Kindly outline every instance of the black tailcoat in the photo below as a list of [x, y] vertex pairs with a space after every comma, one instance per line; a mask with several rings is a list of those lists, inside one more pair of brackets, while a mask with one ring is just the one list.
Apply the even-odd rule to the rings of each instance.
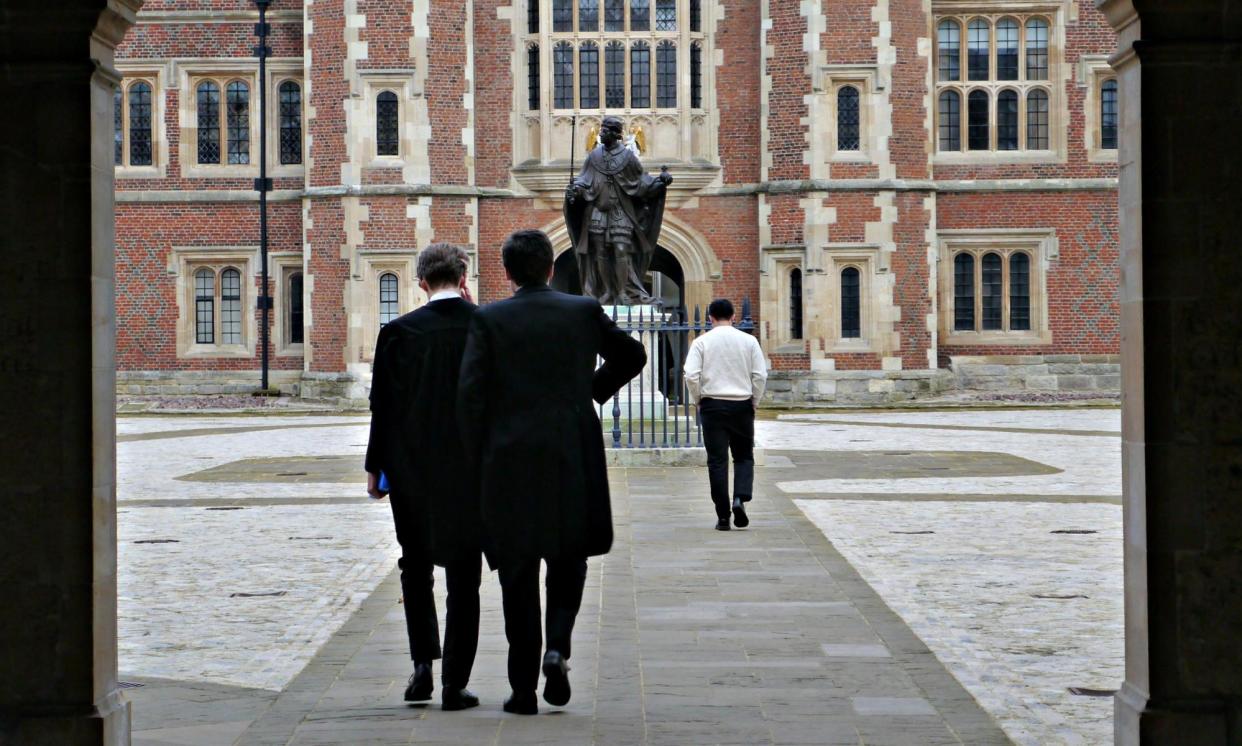
[[[602, 430], [594, 402], [605, 402], [642, 370], [647, 358], [643, 346], [619, 328], [594, 299], [564, 294], [543, 285], [522, 288], [511, 298], [480, 308], [472, 319], [462, 369], [458, 408], [466, 450], [479, 464], [483, 520], [487, 536], [486, 552], [492, 566], [538, 559], [575, 558], [603, 554], [610, 550], [613, 534]], [[602, 357], [605, 363], [596, 371], [597, 359]]]
[[469, 322], [477, 307], [463, 299], [442, 299], [425, 305], [385, 325], [378, 336], [371, 393], [371, 433], [366, 460], [366, 470], [376, 474], [382, 469], [389, 478], [394, 511], [400, 511], [418, 546], [424, 547], [432, 561], [440, 565], [479, 555], [481, 535], [477, 478], [468, 466], [457, 423], [458, 382]]

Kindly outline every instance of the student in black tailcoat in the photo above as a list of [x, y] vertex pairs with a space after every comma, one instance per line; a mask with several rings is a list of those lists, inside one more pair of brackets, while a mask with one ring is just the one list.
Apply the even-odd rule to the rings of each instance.
[[467, 466], [456, 418], [458, 381], [469, 321], [475, 310], [466, 285], [467, 254], [460, 247], [437, 243], [420, 252], [417, 268], [420, 286], [430, 297], [429, 303], [385, 325], [380, 332], [375, 352], [371, 398], [372, 424], [365, 465], [370, 495], [380, 499], [379, 473], [386, 474], [391, 492], [390, 501], [402, 554], [399, 562], [405, 614], [414, 670], [404, 695], [407, 702], [429, 701], [433, 691], [432, 661], [441, 658], [439, 627], [433, 594], [433, 564], [444, 566], [448, 596], [442, 671], [442, 706], [446, 711], [475, 707], [479, 701], [467, 688], [478, 644], [481, 557], [478, 483]]
[[505, 272], [515, 290], [513, 297], [483, 307], [472, 317], [459, 390], [459, 413], [466, 450], [478, 463], [487, 557], [500, 574], [506, 633], [509, 642], [508, 675], [513, 692], [503, 708], [510, 713], [536, 714], [541, 643], [539, 580], [541, 559], [547, 563], [547, 649], [542, 658], [546, 702], [559, 706], [569, 702], [568, 664], [572, 629], [580, 605], [587, 568], [586, 557], [609, 552], [613, 534], [602, 430], [594, 402], [605, 402], [642, 370], [647, 359], [643, 345], [618, 328], [595, 299], [559, 293], [547, 286], [554, 265], [551, 244], [543, 232], [528, 230], [511, 234], [501, 250]]

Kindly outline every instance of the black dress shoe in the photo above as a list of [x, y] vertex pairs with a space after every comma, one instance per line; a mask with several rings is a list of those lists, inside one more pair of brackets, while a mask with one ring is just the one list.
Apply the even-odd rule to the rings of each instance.
[[533, 691], [522, 694], [515, 692], [503, 703], [503, 710], [508, 713], [524, 715], [534, 715], [538, 714], [538, 710], [537, 699]]
[[405, 702], [421, 702], [430, 700], [433, 692], [432, 668], [430, 663], [416, 663], [415, 671], [410, 678], [404, 696]]
[[562, 655], [556, 650], [548, 650], [543, 659], [542, 670], [545, 676], [545, 685], [543, 697], [546, 702], [554, 706], [563, 706], [568, 703], [571, 697], [571, 690], [567, 675], [569, 667]]
[[739, 528], [746, 528], [749, 524], [749, 519], [746, 513], [742, 500], [739, 498], [734, 498], [732, 509], [734, 521], [734, 525]]
[[725, 518], [719, 518], [715, 527], [718, 531], [727, 531], [731, 528], [729, 520], [726, 516]]
[[479, 698], [467, 689], [463, 688], [459, 688], [444, 687], [442, 694], [442, 709], [445, 711], [457, 711], [472, 708], [479, 705]]

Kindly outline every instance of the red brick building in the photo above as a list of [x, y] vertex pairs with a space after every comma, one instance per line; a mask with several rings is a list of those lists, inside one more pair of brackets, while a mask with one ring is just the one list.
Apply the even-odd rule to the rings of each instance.
[[116, 99], [118, 362], [122, 394], [253, 389], [259, 365], [258, 86], [268, 91], [273, 383], [312, 396], [364, 396], [373, 341], [380, 323], [421, 303], [412, 272], [418, 251], [436, 240], [463, 244], [474, 258], [471, 280], [483, 302], [506, 295], [498, 246], [515, 228], [543, 227], [560, 253], [569, 247], [560, 207], [572, 155], [580, 164], [589, 132], [606, 112], [624, 118], [650, 171], [666, 164], [675, 177], [651, 283], [669, 305], [749, 298], [776, 375], [772, 387], [776, 399], [892, 400], [946, 387], [1115, 388], [1118, 344], [1116, 176], [1117, 92], [1106, 56], [1116, 41], [1091, 0], [389, 0], [274, 0], [267, 80], [258, 81], [253, 4], [244, 0], [148, 0], [117, 55], [124, 79]]

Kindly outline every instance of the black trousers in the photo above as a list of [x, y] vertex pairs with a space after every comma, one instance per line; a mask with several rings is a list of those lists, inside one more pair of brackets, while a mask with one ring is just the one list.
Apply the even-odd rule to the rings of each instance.
[[734, 483], [733, 496], [744, 502], [750, 502], [753, 493], [754, 463], [753, 453], [755, 412], [751, 400], [735, 401], [703, 397], [699, 404], [704, 443], [708, 457], [708, 471], [711, 495], [718, 518], [725, 519], [729, 517], [732, 504], [729, 493], [729, 480], [728, 459], [731, 451], [734, 467]]
[[447, 592], [444, 646], [441, 650], [438, 618], [434, 596], [434, 564], [414, 539], [413, 516], [408, 515], [404, 501], [390, 496], [402, 555], [399, 560], [404, 610], [412, 660], [416, 663], [427, 663], [443, 657], [442, 682], [445, 687], [465, 688], [469, 681], [477, 651], [480, 613], [479, 590], [481, 579], [481, 553], [470, 558], [449, 563], [445, 568]]
[[[499, 570], [506, 635], [509, 644], [508, 663], [509, 682], [515, 693], [532, 692], [536, 689], [542, 660], [542, 642], [540, 624], [540, 597], [538, 585], [541, 560], [535, 559], [501, 566]], [[571, 656], [571, 635], [581, 603], [587, 570], [586, 558], [547, 560], [546, 589], [547, 603], [546, 620], [547, 649], [559, 651], [566, 660]]]

